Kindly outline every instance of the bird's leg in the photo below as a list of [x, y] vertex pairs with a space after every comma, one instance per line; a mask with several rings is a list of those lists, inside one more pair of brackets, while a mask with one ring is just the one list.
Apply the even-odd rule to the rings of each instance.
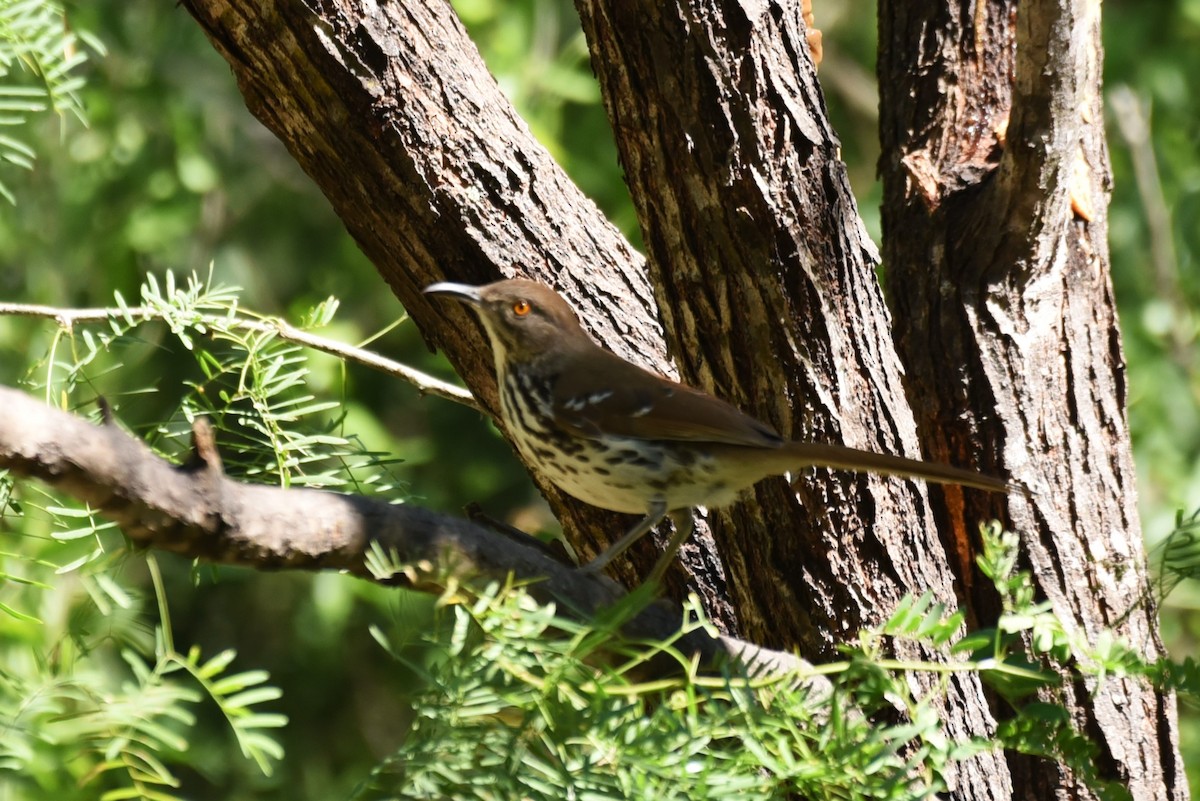
[[694, 523], [691, 509], [672, 511], [671, 518], [675, 526], [675, 531], [666, 549], [653, 568], [648, 578], [649, 582], [658, 583], [673, 562], [680, 548], [690, 535], [694, 527]]
[[646, 516], [618, 540], [591, 561], [579, 569], [589, 573], [596, 573], [603, 569], [608, 563], [621, 554], [663, 520], [667, 513], [665, 498], [657, 498], [652, 501]]

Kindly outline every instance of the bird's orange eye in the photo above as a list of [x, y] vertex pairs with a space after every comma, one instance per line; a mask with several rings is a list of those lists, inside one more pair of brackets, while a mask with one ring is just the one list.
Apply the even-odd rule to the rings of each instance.
[[515, 301], [512, 307], [513, 312], [519, 317], [526, 316], [531, 311], [532, 307], [528, 301], [523, 299]]

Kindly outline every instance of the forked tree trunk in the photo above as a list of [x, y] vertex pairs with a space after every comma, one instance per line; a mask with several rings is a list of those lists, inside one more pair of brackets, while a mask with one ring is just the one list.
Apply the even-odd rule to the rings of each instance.
[[[1055, 495], [1093, 489], [1074, 474], [1104, 464], [1111, 509], [1130, 511], [1127, 444], [1116, 367], [1104, 352], [1080, 351], [1049, 395], [1038, 395], [1030, 371], [1015, 386], [1004, 385], [1026, 352], [1010, 341], [1025, 332], [957, 327], [939, 345], [974, 382], [960, 410], [976, 422], [947, 436], [917, 436], [932, 420], [909, 409], [888, 313], [874, 275], [876, 253], [861, 227], [812, 68], [799, 9], [773, 2], [577, 0], [649, 250], [646, 266], [533, 141], [497, 88], [447, 4], [422, 0], [374, 4], [315, 0], [305, 6], [262, 0], [184, 0], [232, 67], [251, 111], [285, 142], [431, 340], [443, 347], [469, 386], [494, 411], [495, 391], [487, 345], [468, 318], [429, 306], [419, 288], [442, 277], [477, 283], [520, 272], [563, 289], [595, 336], [613, 350], [663, 371], [663, 330], [683, 376], [772, 423], [783, 432], [1040, 478]], [[998, 502], [952, 488], [930, 492], [915, 483], [812, 471], [793, 493], [784, 481], [765, 482], [749, 503], [713, 515], [673, 577], [672, 591], [695, 587], [720, 625], [758, 642], [820, 657], [841, 639], [884, 616], [904, 593], [930, 591], [951, 603], [959, 593], [981, 611], [987, 606], [969, 590], [970, 535], [978, 521], [1004, 511]], [[1111, 763], [1160, 797], [1182, 794], [1171, 725], [1154, 728], [1153, 710], [1169, 715], [1168, 702], [1135, 685], [1122, 685], [1138, 709], [1124, 755]], [[1015, 502], [1014, 519], [1042, 536], [1030, 543], [1036, 563], [1068, 582], [1055, 535], [1094, 536], [1089, 577], [1113, 580], [1095, 569], [1103, 554], [1127, 554], [1141, 573], [1132, 515], [1116, 515], [1117, 532], [1088, 529], [1090, 518], [1035, 517], [1044, 507]], [[953, 797], [997, 799], [1035, 797], [1079, 791], [1050, 765], [1007, 764], [1002, 755], [987, 754], [961, 767]], [[1053, 405], [1038, 412], [1059, 421], [1067, 411], [1108, 424], [1115, 460], [1044, 456], [1022, 423], [1026, 396]], [[628, 523], [565, 498], [542, 483], [573, 541], [592, 552]], [[992, 724], [988, 700], [974, 676], [954, 681], [946, 712], [950, 735], [986, 734]], [[979, 321], [978, 303], [989, 295], [920, 298], [916, 287], [898, 311], [906, 328], [921, 303], [928, 321], [957, 317]], [[1078, 227], [1040, 242], [1066, 280], [1091, 280], [1107, 303], [1102, 236], [1088, 235], [1100, 272], [1063, 273]], [[1030, 219], [1046, 198], [1028, 171], [1008, 200]], [[1074, 309], [1094, 311], [1100, 324], [1089, 342], [1117, 342], [1110, 305], [1089, 306], [1083, 297]], [[1006, 262], [992, 265], [1018, 305], [1029, 282]], [[654, 557], [648, 544], [619, 567], [626, 580], [644, 575]], [[1090, 626], [1104, 619], [1067, 598], [1060, 608]], [[889, 185], [889, 222], [911, 205]], [[1099, 720], [1100, 713], [1082, 696], [1075, 707], [1081, 723]], [[924, 405], [938, 390], [932, 367], [917, 396]], [[984, 18], [1000, 31], [1013, 22], [988, 6]], [[1153, 643], [1153, 617], [1143, 614], [1136, 623]], [[1037, 142], [1031, 121], [1008, 129]], [[1092, 387], [1092, 365], [1114, 383]], [[661, 316], [661, 330], [649, 303], [651, 283]], [[1028, 22], [1049, 10], [1031, 3]], [[935, 95], [918, 97], [937, 116]], [[1052, 150], [1054, 164], [1075, 153]], [[1005, 428], [988, 427], [997, 411]], [[1082, 105], [1052, 114], [1082, 114]]]

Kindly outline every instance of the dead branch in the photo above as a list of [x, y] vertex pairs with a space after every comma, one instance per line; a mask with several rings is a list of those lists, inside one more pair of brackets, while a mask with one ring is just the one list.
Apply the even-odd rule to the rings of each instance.
[[[380, 500], [309, 489], [289, 489], [238, 482], [224, 474], [210, 425], [200, 420], [193, 428], [193, 453], [184, 465], [172, 465], [110, 420], [98, 426], [6, 387], [0, 387], [0, 469], [44, 481], [118, 523], [134, 543], [216, 563], [239, 565], [260, 569], [341, 570], [369, 580], [378, 580], [367, 568], [365, 558], [374, 543], [410, 569], [386, 582], [438, 593], [452, 580], [476, 586], [513, 577], [528, 584], [528, 592], [540, 602], [554, 602], [566, 613], [586, 620], [624, 596], [626, 590], [604, 576], [588, 576], [556, 560], [531, 540], [528, 545], [466, 521], [410, 505], [392, 505]], [[701, 630], [686, 633], [676, 647], [709, 668], [738, 659], [753, 673], [796, 671], [808, 664], [792, 655]], [[681, 611], [674, 605], [661, 600], [641, 611], [623, 629], [628, 638], [665, 640], [680, 630]]]

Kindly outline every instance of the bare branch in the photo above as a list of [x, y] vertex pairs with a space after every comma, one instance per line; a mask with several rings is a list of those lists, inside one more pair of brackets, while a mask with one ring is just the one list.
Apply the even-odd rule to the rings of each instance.
[[[16, 390], [0, 386], [0, 469], [43, 480], [117, 522], [134, 543], [208, 561], [264, 569], [340, 570], [375, 581], [364, 560], [374, 543], [410, 569], [391, 580], [421, 591], [438, 592], [452, 579], [478, 585], [512, 577], [528, 583], [528, 592], [540, 602], [554, 602], [566, 613], [586, 619], [625, 596], [625, 590], [607, 577], [584, 574], [555, 560], [537, 545], [518, 542], [466, 521], [413, 506], [310, 489], [287, 489], [237, 482], [224, 475], [210, 427], [203, 421], [193, 428], [194, 450], [187, 464], [172, 465], [114, 424], [97, 425], [48, 406]], [[755, 673], [797, 671], [808, 665], [795, 656], [701, 630], [686, 633], [675, 646], [712, 668], [734, 658]], [[660, 601], [644, 609], [624, 627], [628, 637], [665, 640], [679, 630], [682, 612], [672, 604]], [[828, 686], [824, 679], [813, 678], [817, 690]], [[665, 663], [651, 669], [670, 670]]]

